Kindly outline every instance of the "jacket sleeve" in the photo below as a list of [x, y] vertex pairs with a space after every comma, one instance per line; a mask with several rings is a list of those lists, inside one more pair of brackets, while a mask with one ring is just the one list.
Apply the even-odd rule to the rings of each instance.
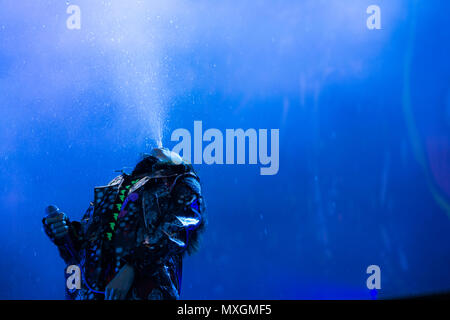
[[[128, 255], [123, 258], [123, 262], [133, 265], [139, 271], [150, 271], [156, 266], [162, 263], [171, 256], [183, 254], [191, 250], [197, 238], [197, 234], [204, 224], [203, 207], [200, 185], [197, 179], [190, 176], [186, 176], [178, 180], [171, 193], [171, 204], [167, 214], [163, 216], [161, 221], [151, 234], [146, 235], [147, 240], [140, 244]], [[148, 194], [144, 194], [144, 198], [152, 195]]]

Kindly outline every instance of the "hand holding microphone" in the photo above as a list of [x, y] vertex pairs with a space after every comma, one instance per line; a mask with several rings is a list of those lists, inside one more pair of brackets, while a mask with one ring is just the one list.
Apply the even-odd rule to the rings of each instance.
[[64, 238], [68, 235], [69, 228], [68, 223], [69, 225], [69, 219], [64, 213], [60, 212], [59, 208], [53, 205], [49, 205], [46, 209], [47, 216], [45, 217], [43, 221], [45, 225], [48, 236], [54, 240], [58, 241]]

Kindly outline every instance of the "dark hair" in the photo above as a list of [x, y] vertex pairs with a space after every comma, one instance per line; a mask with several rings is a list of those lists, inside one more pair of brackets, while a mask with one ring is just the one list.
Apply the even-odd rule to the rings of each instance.
[[143, 155], [142, 158], [137, 164], [133, 170], [132, 174], [130, 175], [135, 176], [137, 176], [147, 174], [152, 172], [153, 170], [153, 166], [158, 162], [158, 158], [148, 155]]
[[207, 224], [207, 218], [205, 212], [205, 204], [201, 192], [200, 180], [196, 174], [192, 165], [186, 162], [178, 164], [172, 163], [173, 162], [162, 161], [155, 157], [147, 154], [143, 156], [142, 160], [139, 161], [135, 167], [131, 175], [135, 177], [145, 175], [163, 169], [168, 170], [172, 173], [177, 174], [182, 174], [190, 172], [194, 174], [195, 178], [191, 177], [184, 179], [184, 183], [175, 187], [174, 193], [181, 192], [183, 188], [190, 188], [197, 196], [199, 214], [201, 214], [201, 219], [200, 224], [195, 231], [189, 234], [189, 240], [186, 253], [191, 254], [198, 250], [201, 236]]
[[144, 155], [142, 160], [138, 162], [131, 174], [133, 176], [138, 176], [148, 174], [161, 169], [169, 169], [175, 173], [182, 173], [191, 172], [195, 174], [194, 168], [191, 164], [183, 162], [184, 163], [176, 164], [166, 161], [162, 161], [155, 157], [150, 155]]

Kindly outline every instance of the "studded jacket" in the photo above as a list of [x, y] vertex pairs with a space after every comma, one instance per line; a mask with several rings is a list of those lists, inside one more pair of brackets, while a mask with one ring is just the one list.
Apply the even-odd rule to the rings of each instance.
[[57, 243], [60, 254], [68, 266], [76, 264], [80, 267], [82, 280], [80, 289], [65, 290], [67, 299], [98, 300], [104, 299], [103, 291], [124, 264], [131, 264], [135, 270], [135, 278], [126, 298], [135, 300], [148, 299], [178, 299], [180, 294], [183, 256], [187, 252], [195, 250], [198, 234], [204, 226], [203, 201], [198, 177], [188, 165], [165, 165], [158, 168], [150, 173], [138, 176], [123, 174], [117, 177], [106, 186], [95, 188], [94, 200], [80, 222], [69, 222], [70, 246], [65, 243]]

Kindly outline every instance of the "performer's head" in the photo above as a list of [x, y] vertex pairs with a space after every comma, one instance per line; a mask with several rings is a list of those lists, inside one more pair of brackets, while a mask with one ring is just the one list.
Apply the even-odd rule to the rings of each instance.
[[148, 154], [144, 154], [141, 161], [138, 163], [133, 171], [132, 175], [139, 175], [151, 173], [154, 169], [155, 164], [159, 167], [163, 166], [180, 165], [187, 165], [187, 163], [176, 153], [166, 148], [155, 148]]
[[159, 160], [157, 161], [163, 162], [167, 162], [172, 164], [176, 164], [176, 165], [184, 163], [184, 160], [176, 153], [166, 148], [155, 148], [151, 151], [150, 156], [152, 156]]

